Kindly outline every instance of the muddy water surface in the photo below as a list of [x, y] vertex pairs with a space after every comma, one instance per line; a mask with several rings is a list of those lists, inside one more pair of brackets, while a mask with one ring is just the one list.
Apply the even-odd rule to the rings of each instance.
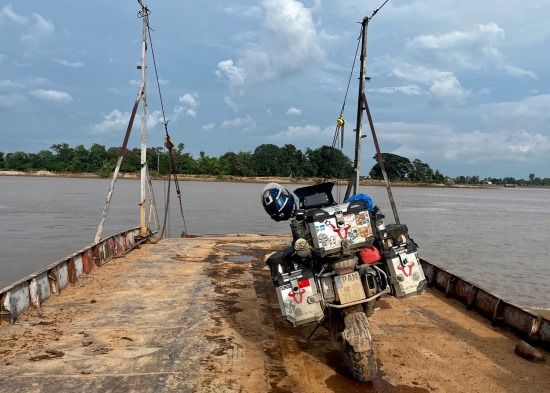
[[[546, 245], [550, 231], [550, 189], [484, 189], [393, 187], [393, 193], [401, 223], [407, 224], [411, 236], [418, 244], [421, 257], [521, 306], [550, 309], [548, 250]], [[5, 286], [92, 243], [97, 229], [110, 183], [110, 179], [80, 179], [0, 176], [0, 288]], [[173, 185], [167, 235], [178, 238], [185, 229], [189, 233], [290, 233], [289, 222], [272, 222], [261, 207], [259, 196], [264, 184], [216, 182], [181, 182], [183, 218]], [[104, 230], [105, 236], [139, 225], [139, 211], [140, 183], [134, 180], [118, 180]], [[361, 187], [360, 192], [368, 194], [386, 213], [386, 223], [394, 222], [385, 187]], [[165, 182], [155, 180], [154, 187], [160, 218], [164, 217]], [[301, 185], [286, 184], [291, 191]]]

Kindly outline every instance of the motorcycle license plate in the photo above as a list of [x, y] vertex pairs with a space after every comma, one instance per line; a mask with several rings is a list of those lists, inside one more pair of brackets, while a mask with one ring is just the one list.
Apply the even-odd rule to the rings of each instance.
[[361, 300], [366, 298], [362, 282], [360, 276], [358, 272], [354, 272], [344, 275], [334, 276], [334, 280], [337, 294], [341, 304], [345, 304], [356, 301]]

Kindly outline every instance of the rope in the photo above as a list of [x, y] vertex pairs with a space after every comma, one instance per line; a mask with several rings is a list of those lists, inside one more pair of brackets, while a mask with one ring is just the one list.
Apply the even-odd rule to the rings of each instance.
[[[149, 24], [148, 16], [151, 12], [142, 4], [141, 0], [137, 0], [142, 7], [142, 11], [138, 12], [138, 17], [142, 17], [146, 18], [146, 24], [148, 31], [149, 44], [151, 48], [151, 52], [154, 66], [155, 76], [160, 102], [164, 128], [165, 130], [165, 146], [168, 150], [170, 162], [170, 175], [173, 175], [177, 196], [179, 200], [180, 210], [181, 215], [184, 227], [184, 233], [187, 233], [187, 231], [182, 203], [181, 193], [174, 164], [173, 152], [174, 144], [171, 139], [168, 132], [168, 121], [166, 118], [162, 95], [160, 85], [156, 60], [151, 34], [152, 29]], [[160, 236], [163, 237], [166, 227], [169, 206], [170, 182], [168, 182], [168, 189], [166, 199], [164, 222], [162, 231]]]

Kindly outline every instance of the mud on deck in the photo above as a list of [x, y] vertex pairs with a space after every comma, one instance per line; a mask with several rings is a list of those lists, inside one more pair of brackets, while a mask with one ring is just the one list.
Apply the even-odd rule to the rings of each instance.
[[307, 347], [300, 346], [297, 339], [307, 335], [312, 326], [291, 327], [282, 321], [274, 289], [263, 262], [266, 255], [289, 243], [285, 236], [229, 235], [178, 239], [165, 239], [156, 244], [148, 244], [122, 258], [113, 260], [64, 291], [61, 296], [50, 298], [42, 307], [23, 314], [15, 325], [0, 324], [0, 392], [61, 392], [72, 391], [123, 392], [504, 392], [544, 392], [550, 385], [550, 368], [547, 363], [531, 363], [515, 355], [516, 337], [495, 327], [463, 306], [429, 289], [421, 296], [403, 300], [386, 297], [380, 302], [380, 308], [370, 320], [380, 367], [380, 377], [372, 383], [358, 383], [343, 375], [341, 355], [333, 347], [327, 334], [320, 329]]

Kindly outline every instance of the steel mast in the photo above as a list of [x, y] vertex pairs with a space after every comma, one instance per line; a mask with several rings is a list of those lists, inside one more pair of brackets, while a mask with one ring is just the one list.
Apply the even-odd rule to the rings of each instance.
[[141, 70], [141, 81], [128, 124], [122, 147], [121, 147], [104, 207], [101, 219], [94, 240], [95, 243], [100, 243], [101, 237], [118, 176], [127, 147], [134, 121], [140, 101], [142, 105], [141, 122], [141, 154], [140, 161], [141, 167], [140, 176], [141, 180], [140, 187], [140, 220], [139, 233], [140, 237], [144, 237], [148, 236], [148, 228], [146, 224], [145, 186], [148, 185], [151, 198], [151, 209], [155, 217], [155, 221], [158, 229], [158, 218], [156, 214], [156, 205], [154, 201], [153, 192], [147, 169], [146, 154], [146, 95], [145, 91], [146, 85], [146, 62], [148, 21], [149, 9], [139, 0], [138, 1], [142, 9], [138, 14], [143, 20], [142, 47], [142, 54], [141, 65], [137, 68]]
[[[369, 18], [365, 16], [362, 22], [362, 29], [361, 36], [362, 40], [360, 60], [359, 89], [358, 87], [358, 102], [356, 126], [355, 156], [354, 159], [354, 172], [352, 176], [352, 184], [353, 195], [357, 194], [360, 181], [360, 168], [361, 146], [361, 141], [364, 136], [362, 133], [362, 121], [363, 111], [365, 108], [363, 99], [364, 98], [366, 59], [366, 44], [367, 46], [366, 34]], [[345, 198], [346, 200], [349, 196], [349, 186]]]
[[365, 94], [365, 80], [367, 79], [365, 75], [366, 65], [367, 35], [368, 21], [386, 4], [388, 0], [386, 0], [381, 7], [374, 11], [371, 17], [364, 17], [362, 24], [361, 39], [362, 37], [362, 44], [360, 60], [360, 67], [358, 101], [356, 134], [355, 153], [354, 172], [348, 185], [344, 199], [345, 200], [350, 197], [350, 192], [353, 191], [353, 195], [357, 194], [360, 181], [360, 166], [361, 144], [361, 139], [365, 137], [362, 133], [362, 128], [363, 110], [367, 115], [377, 155], [378, 160], [385, 183], [390, 203], [396, 224], [399, 224], [400, 222], [397, 210], [391, 189], [389, 179], [386, 171], [382, 154], [378, 142], [373, 121]]
[[146, 109], [146, 71], [147, 49], [147, 37], [148, 15], [148, 8], [139, 0], [138, 1], [142, 8], [143, 20], [142, 45], [141, 68], [141, 84], [140, 88], [141, 94], [141, 148], [140, 199], [139, 205], [140, 207], [140, 236], [145, 237], [148, 232], [146, 221], [145, 186], [146, 188], [147, 172], [146, 150], [147, 146], [146, 137], [147, 133], [146, 126], [146, 118], [147, 114]]

